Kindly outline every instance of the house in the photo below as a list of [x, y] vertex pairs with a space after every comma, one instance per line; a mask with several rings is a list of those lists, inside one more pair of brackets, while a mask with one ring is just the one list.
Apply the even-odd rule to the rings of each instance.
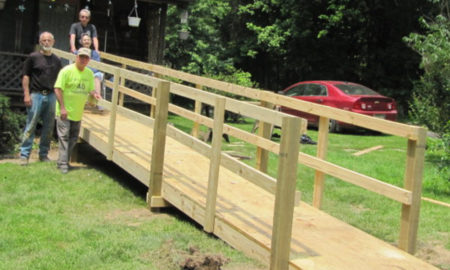
[[[194, 0], [58, 0], [0, 0], [0, 60], [2, 64], [2, 70], [0, 70], [0, 93], [6, 93], [21, 92], [20, 81], [20, 70], [26, 55], [35, 50], [39, 35], [42, 31], [50, 31], [55, 37], [55, 48], [69, 51], [69, 30], [72, 23], [78, 21], [78, 13], [81, 8], [88, 8], [91, 12], [91, 23], [97, 26], [100, 50], [126, 57], [158, 64], [162, 62], [164, 43], [166, 14], [168, 5], [175, 5], [182, 9]], [[129, 17], [137, 17], [134, 11], [135, 4], [137, 6], [138, 16], [141, 20], [138, 27], [129, 25]]]

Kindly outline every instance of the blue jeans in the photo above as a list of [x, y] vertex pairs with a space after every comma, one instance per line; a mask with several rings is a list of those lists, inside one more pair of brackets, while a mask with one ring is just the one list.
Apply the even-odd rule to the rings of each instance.
[[33, 142], [37, 125], [40, 119], [42, 120], [42, 127], [39, 148], [39, 157], [47, 157], [50, 146], [51, 137], [54, 126], [55, 118], [55, 109], [56, 97], [54, 93], [49, 93], [47, 96], [36, 92], [31, 94], [32, 106], [27, 108], [27, 117], [26, 124], [22, 138], [22, 143], [20, 149], [20, 156], [22, 157], [29, 158], [31, 150], [32, 150]]

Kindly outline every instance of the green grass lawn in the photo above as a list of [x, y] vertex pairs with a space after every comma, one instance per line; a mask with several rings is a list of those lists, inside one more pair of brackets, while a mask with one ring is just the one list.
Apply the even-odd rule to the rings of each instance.
[[[221, 269], [265, 269], [262, 265], [248, 258], [219, 240], [203, 232], [201, 228], [175, 209], [165, 210], [160, 213], [152, 213], [146, 209], [145, 197], [146, 187], [103, 158], [99, 161], [86, 160], [87, 166], [78, 168], [63, 176], [57, 171], [55, 163], [33, 163], [25, 168], [13, 163], [0, 163], [0, 269], [180, 269], [180, 264], [190, 257], [189, 249], [198, 249], [201, 254], [212, 254], [229, 258], [229, 263]], [[331, 177], [327, 177], [323, 207], [324, 211], [390, 243], [395, 244], [398, 240], [401, 205], [391, 200]], [[343, 166], [402, 187], [405, 162], [406, 140], [394, 136], [345, 133], [341, 134], [330, 134], [328, 160]], [[418, 256], [442, 269], [450, 269], [450, 209], [423, 201], [421, 211], [418, 244]], [[424, 172], [423, 196], [450, 203], [450, 189], [447, 175], [442, 175], [435, 163], [427, 159]], [[311, 204], [312, 198], [314, 170], [299, 165], [297, 187], [301, 192], [303, 201]], [[245, 162], [255, 165], [255, 147], [230, 138], [232, 143], [224, 143], [224, 149], [237, 152], [251, 158]], [[171, 115], [169, 121], [188, 133], [193, 123]], [[382, 144], [382, 149], [357, 157], [351, 153]], [[269, 173], [276, 176], [278, 157], [271, 154]], [[312, 155], [316, 153], [316, 145], [301, 145], [301, 151]], [[245, 130], [251, 130], [253, 123], [249, 121], [233, 125]], [[309, 130], [307, 134], [317, 141], [317, 131]]]
[[[229, 263], [222, 269], [263, 269], [260, 263], [253, 261], [214, 237], [208, 235], [175, 209], [152, 213], [146, 208], [145, 196], [146, 188], [131, 177], [107, 161], [99, 166], [82, 167], [63, 175], [56, 169], [56, 163], [33, 163], [24, 168], [16, 164], [8, 163], [0, 164], [0, 270], [21, 269], [150, 269], [180, 269], [180, 264], [194, 256], [199, 260], [206, 254], [229, 259]], [[191, 256], [190, 249], [199, 251]]]

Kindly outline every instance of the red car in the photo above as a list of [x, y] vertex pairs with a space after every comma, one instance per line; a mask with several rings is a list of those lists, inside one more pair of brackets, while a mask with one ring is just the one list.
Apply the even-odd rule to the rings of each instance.
[[[397, 119], [397, 113], [395, 100], [391, 98], [384, 96], [369, 88], [359, 84], [349, 82], [337, 81], [304, 81], [292, 85], [280, 92], [281, 94], [306, 101], [312, 102], [353, 112], [381, 118], [394, 121]], [[307, 119], [309, 125], [317, 126], [319, 118], [318, 116], [302, 112], [286, 107], [280, 108], [283, 112], [298, 116]], [[335, 132], [339, 132], [345, 127], [352, 127], [352, 125], [334, 120], [330, 118], [330, 131]]]

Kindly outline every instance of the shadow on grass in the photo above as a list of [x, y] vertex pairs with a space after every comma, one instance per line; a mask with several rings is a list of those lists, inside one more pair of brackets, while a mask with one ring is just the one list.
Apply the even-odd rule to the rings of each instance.
[[[79, 162], [86, 164], [89, 167], [99, 170], [118, 183], [124, 188], [132, 192], [136, 196], [146, 201], [146, 195], [149, 188], [113, 162], [106, 159], [106, 157], [87, 143], [79, 144]], [[198, 229], [202, 230], [202, 226], [200, 225], [175, 207], [168, 207], [159, 209], [159, 213], [170, 215], [181, 221], [184, 221], [189, 223]]]
[[112, 179], [118, 183], [123, 187], [131, 191], [134, 195], [139, 197], [145, 200], [148, 188], [131, 175], [114, 163], [114, 162], [107, 160], [105, 156], [99, 152], [87, 143], [83, 143], [79, 145], [79, 162], [85, 164], [89, 167], [94, 168], [101, 171]]

